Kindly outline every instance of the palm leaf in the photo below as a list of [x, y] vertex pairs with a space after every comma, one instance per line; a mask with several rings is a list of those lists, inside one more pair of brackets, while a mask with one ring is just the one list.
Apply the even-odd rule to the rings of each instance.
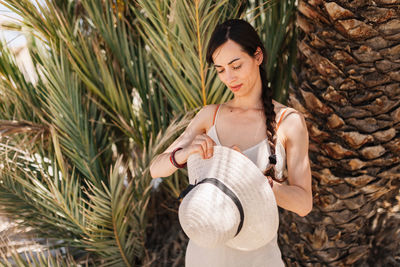
[[[31, 250], [35, 243], [37, 247], [36, 241], [31, 244], [27, 245], [24, 247], [18, 247], [9, 243], [7, 237], [0, 240], [0, 246], [4, 249], [0, 249], [0, 265], [9, 267], [14, 266], [38, 267], [42, 266], [73, 267], [83, 266], [82, 265], [88, 266], [88, 261], [83, 261], [78, 263], [74, 260], [72, 255], [68, 253], [63, 253], [58, 249], [52, 249], [48, 247], [43, 246], [35, 251]], [[22, 253], [20, 249], [24, 249]]]
[[278, 101], [285, 103], [287, 97], [289, 84], [291, 77], [291, 70], [295, 63], [295, 56], [297, 49], [296, 45], [295, 14], [296, 8], [294, 0], [284, 1], [262, 1], [254, 0], [250, 6], [254, 8], [255, 12], [248, 14], [248, 17], [252, 22], [258, 31], [263, 41], [267, 55], [266, 69], [268, 78], [274, 91], [274, 98]]
[[[38, 154], [30, 155], [18, 149], [14, 146], [0, 144], [0, 156], [4, 165], [0, 173], [1, 180], [0, 189], [1, 193], [0, 198], [0, 203], [7, 203], [7, 205], [1, 207], [1, 212], [13, 219], [19, 221], [21, 225], [32, 226], [41, 231], [43, 236], [49, 237], [71, 239], [72, 236], [79, 237], [85, 232], [84, 223], [80, 206], [82, 201], [80, 190], [79, 177], [76, 177], [73, 171], [71, 177], [61, 176], [61, 173], [66, 174], [65, 170], [61, 171], [55, 163], [54, 159], [50, 160], [43, 155]], [[18, 213], [13, 212], [18, 209]]]
[[23, 0], [19, 1], [7, 0], [1, 0], [0, 3], [22, 18], [20, 21], [24, 28], [33, 29], [32, 33], [43, 42], [51, 41], [58, 45], [63, 40], [59, 38], [59, 31], [66, 31], [70, 25], [74, 28], [78, 26], [80, 14], [79, 10], [80, 3], [75, 1], [70, 2], [45, 0], [44, 1], [34, 0]]
[[13, 120], [15, 117], [36, 123], [40, 121], [43, 115], [40, 109], [40, 99], [38, 96], [36, 89], [32, 83], [26, 79], [17, 64], [13, 54], [4, 42], [0, 41], [0, 65], [0, 119], [7, 120]]
[[[227, 95], [223, 93], [222, 84], [213, 82], [217, 77], [210, 74], [213, 70], [206, 68], [204, 50], [213, 28], [222, 20], [228, 17], [228, 9], [233, 16], [237, 15], [243, 4], [240, 0], [236, 3], [224, 1], [212, 4], [208, 1], [195, 1], [191, 2], [183, 1], [166, 2], [162, 1], [138, 1], [139, 9], [131, 4], [131, 8], [138, 20], [137, 29], [145, 42], [150, 47], [152, 59], [157, 67], [157, 74], [164, 87], [163, 88], [173, 109], [178, 112], [190, 110], [208, 103], [209, 99], [218, 99], [222, 102]], [[206, 87], [206, 85], [213, 85], [213, 87]]]
[[[75, 73], [72, 72], [69, 65], [64, 56], [65, 48], [61, 47], [58, 49], [53, 47], [52, 51], [57, 51], [57, 54], [49, 55], [44, 51], [37, 50], [37, 52], [33, 52], [38, 62], [42, 63], [42, 74], [44, 81], [41, 90], [43, 109], [49, 119], [47, 123], [51, 124], [58, 133], [60, 137], [60, 144], [63, 151], [71, 160], [83, 176], [95, 183], [105, 179], [104, 167], [101, 165], [104, 158], [99, 156], [108, 144], [105, 141], [107, 137], [106, 129], [101, 122], [102, 118], [102, 114], [96, 110], [92, 102], [85, 100], [85, 95], [82, 84]], [[89, 123], [89, 119], [95, 120], [93, 124]]]
[[141, 257], [143, 252], [143, 228], [139, 227], [143, 224], [144, 217], [142, 213], [145, 211], [148, 201], [148, 192], [149, 188], [144, 189], [138, 180], [133, 179], [129, 181], [127, 176], [128, 168], [123, 165], [121, 156], [110, 171], [110, 182], [108, 187], [104, 183], [101, 188], [95, 186], [91, 184], [88, 189], [89, 201], [87, 202], [86, 219], [88, 223], [88, 236], [85, 241], [96, 253], [100, 255], [104, 266], [129, 266], [133, 265], [136, 259]]

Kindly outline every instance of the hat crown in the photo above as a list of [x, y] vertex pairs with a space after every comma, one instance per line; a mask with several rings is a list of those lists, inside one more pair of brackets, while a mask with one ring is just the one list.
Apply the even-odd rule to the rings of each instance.
[[235, 236], [240, 220], [240, 215], [238, 209], [230, 198], [226, 195], [221, 193], [219, 188], [212, 184], [202, 184], [197, 186], [190, 192], [186, 195], [180, 206], [179, 211], [180, 222], [185, 233], [199, 245], [206, 247], [214, 247], [218, 245], [223, 244]]

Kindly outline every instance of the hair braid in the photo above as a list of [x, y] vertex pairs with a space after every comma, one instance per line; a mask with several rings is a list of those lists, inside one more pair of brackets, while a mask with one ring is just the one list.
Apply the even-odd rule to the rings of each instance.
[[[270, 147], [270, 151], [271, 155], [275, 155], [276, 137], [275, 129], [276, 127], [276, 121], [275, 119], [276, 115], [274, 109], [274, 105], [272, 101], [273, 95], [271, 88], [269, 88], [265, 69], [264, 64], [260, 64], [260, 73], [262, 84], [262, 101], [266, 120], [267, 132], [268, 142]], [[276, 176], [275, 171], [274, 164], [269, 164], [268, 168], [265, 170], [264, 175], [270, 176], [274, 181]]]

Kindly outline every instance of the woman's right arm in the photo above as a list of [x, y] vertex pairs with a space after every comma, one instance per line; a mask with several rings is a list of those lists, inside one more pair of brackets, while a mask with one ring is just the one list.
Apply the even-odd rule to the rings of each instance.
[[184, 164], [192, 153], [200, 153], [203, 158], [210, 158], [213, 153], [213, 147], [216, 143], [206, 134], [206, 130], [211, 126], [214, 112], [216, 108], [216, 105], [207, 105], [202, 108], [191, 121], [185, 130], [165, 151], [154, 158], [150, 166], [150, 173], [152, 178], [165, 177], [172, 175], [177, 169], [170, 161], [171, 152], [177, 147], [181, 147], [184, 149], [178, 150], [175, 154], [175, 159], [178, 164]]

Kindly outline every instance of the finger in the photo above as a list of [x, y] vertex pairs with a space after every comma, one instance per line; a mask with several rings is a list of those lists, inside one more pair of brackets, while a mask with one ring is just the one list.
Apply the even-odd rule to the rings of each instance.
[[197, 144], [195, 144], [195, 153], [201, 154], [200, 155], [204, 160], [205, 156], [205, 155], [203, 147], [201, 143]]
[[[213, 143], [216, 143], [206, 134], [199, 134], [194, 141], [194, 143], [201, 145], [203, 151], [202, 154], [203, 159], [206, 159], [211, 157], [212, 156], [213, 148]], [[210, 154], [211, 152], [211, 156]]]
[[232, 145], [234, 146], [231, 146], [231, 148], [239, 152], [241, 152], [240, 148], [236, 145]]
[[204, 155], [203, 156], [204, 160], [206, 158], [208, 158], [208, 147], [207, 138], [203, 135], [202, 137], [203, 139], [201, 143], [203, 150]]
[[209, 158], [213, 156], [214, 149], [214, 145], [215, 143], [209, 136], [207, 139], [206, 137], [207, 149], [207, 157]]

